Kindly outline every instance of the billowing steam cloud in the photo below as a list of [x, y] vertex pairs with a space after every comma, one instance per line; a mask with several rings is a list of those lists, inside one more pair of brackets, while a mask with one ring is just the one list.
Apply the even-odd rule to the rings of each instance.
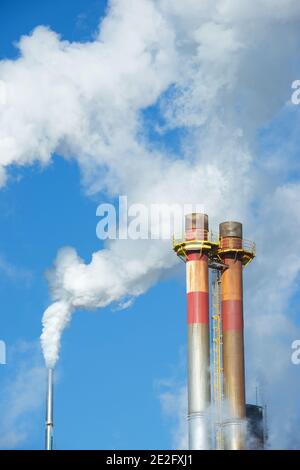
[[[249, 362], [249, 376], [268, 372], [269, 390], [275, 384], [283, 397], [293, 376], [289, 364], [289, 342], [296, 338], [297, 331], [289, 314], [289, 300], [295, 291], [300, 265], [300, 213], [295, 209], [300, 201], [299, 165], [295, 156], [297, 116], [289, 102], [292, 82], [299, 77], [300, 7], [298, 0], [254, 0], [250, 2], [226, 0], [113, 0], [93, 42], [69, 44], [47, 28], [39, 27], [19, 42], [20, 56], [16, 61], [0, 61], [1, 98], [0, 131], [0, 152], [1, 184], [5, 183], [8, 165], [27, 165], [37, 161], [46, 166], [55, 152], [69, 159], [76, 159], [81, 169], [87, 193], [106, 193], [110, 198], [125, 193], [131, 203], [201, 203], [214, 220], [236, 218], [247, 223], [248, 235], [258, 242], [259, 257], [251, 269], [248, 297], [252, 307], [247, 313], [249, 349], [261, 352]], [[61, 251], [49, 276], [49, 283], [54, 303], [44, 313], [42, 343], [47, 366], [53, 367], [58, 357], [61, 333], [69, 321], [73, 310], [78, 307], [93, 308], [106, 306], [113, 302], [121, 303], [142, 294], [177, 262], [167, 243], [160, 241], [128, 241], [109, 242], [103, 250], [93, 254], [91, 262], [87, 265], [70, 247]], [[289, 143], [284, 146], [277, 136], [282, 118], [290, 124]], [[273, 256], [284, 248], [287, 271], [278, 270]], [[271, 433], [273, 446], [299, 445], [285, 435], [286, 439]], [[181, 137], [179, 156], [168, 144], [175, 129]], [[275, 410], [279, 394], [268, 397], [270, 408]], [[257, 129], [264, 130], [260, 137], [261, 148], [255, 143]], [[277, 362], [272, 361], [275, 350], [282, 354]], [[274, 421], [274, 425], [283, 418], [278, 412]], [[151, 107], [151, 114], [143, 112]], [[149, 133], [157, 138], [149, 140]]]

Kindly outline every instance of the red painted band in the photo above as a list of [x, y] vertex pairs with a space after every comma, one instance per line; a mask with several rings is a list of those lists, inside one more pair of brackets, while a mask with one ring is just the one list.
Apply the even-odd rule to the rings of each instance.
[[222, 302], [222, 327], [223, 331], [234, 330], [243, 330], [243, 306], [241, 300], [227, 300]]
[[192, 253], [188, 253], [187, 256], [187, 261], [191, 261], [195, 260], [195, 261], [199, 260], [208, 261], [208, 256], [199, 252], [194, 252]]
[[209, 324], [209, 300], [207, 292], [191, 292], [187, 294], [187, 320], [188, 324], [197, 323], [202, 323]]

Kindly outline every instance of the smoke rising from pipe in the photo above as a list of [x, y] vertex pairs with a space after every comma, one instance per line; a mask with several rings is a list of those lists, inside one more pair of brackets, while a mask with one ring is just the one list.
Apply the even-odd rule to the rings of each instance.
[[[213, 224], [225, 218], [242, 220], [250, 237], [258, 242], [258, 257], [246, 276], [245, 284], [249, 289], [249, 309], [246, 313], [248, 343], [252, 351], [260, 351], [261, 362], [248, 352], [250, 370], [268, 371], [269, 383], [289, 383], [293, 374], [286, 365], [288, 351], [284, 349], [291, 336], [297, 338], [297, 331], [288, 309], [288, 301], [295, 291], [300, 266], [299, 243], [300, 216], [296, 208], [300, 198], [299, 165], [296, 157], [298, 116], [290, 104], [291, 84], [300, 74], [297, 58], [300, 42], [300, 6], [298, 0], [255, 0], [251, 2], [180, 0], [113, 0], [94, 40], [86, 43], [69, 43], [45, 27], [39, 27], [19, 41], [20, 58], [0, 62], [0, 81], [3, 97], [0, 102], [0, 182], [3, 186], [9, 177], [9, 165], [49, 164], [54, 153], [77, 161], [82, 173], [83, 182], [88, 194], [103, 194], [110, 198], [126, 193], [129, 203], [202, 203]], [[53, 366], [58, 358], [61, 334], [76, 308], [98, 308], [139, 296], [170, 270], [177, 261], [166, 241], [127, 241], [108, 242], [102, 250], [93, 254], [91, 262], [87, 264], [70, 248], [61, 250], [48, 277], [53, 303], [45, 312], [43, 320], [42, 345], [47, 364]], [[288, 145], [277, 139], [280, 120], [285, 118], [290, 126]], [[287, 262], [284, 273], [274, 269], [274, 254], [284, 249]], [[175, 151], [168, 142], [175, 131], [181, 136], [179, 148]], [[271, 361], [275, 348], [283, 353], [278, 364]], [[259, 128], [264, 130], [260, 149], [255, 138]], [[274, 439], [274, 445], [287, 445], [280, 436]], [[287, 221], [289, 229], [282, 237], [282, 222]], [[265, 343], [265, 329], [272, 332], [269, 343]], [[155, 143], [149, 136], [155, 134]], [[144, 112], [152, 110], [150, 117]]]
[[59, 356], [60, 340], [62, 333], [70, 321], [72, 310], [70, 305], [63, 301], [58, 301], [49, 306], [44, 313], [43, 318], [43, 331], [41, 337], [41, 343], [44, 354], [46, 364], [48, 369], [54, 368]]

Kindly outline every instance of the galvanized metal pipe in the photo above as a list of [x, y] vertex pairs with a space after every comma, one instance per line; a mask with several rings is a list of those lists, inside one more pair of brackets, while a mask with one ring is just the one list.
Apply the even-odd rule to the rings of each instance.
[[[188, 415], [189, 437], [189, 449], [194, 450], [203, 450], [210, 449], [211, 445], [210, 425], [208, 413], [210, 405], [210, 358], [209, 335], [209, 310], [208, 287], [208, 259], [207, 255], [199, 250], [187, 253], [186, 266], [187, 292], [187, 312], [188, 334]], [[191, 214], [186, 217], [186, 239], [205, 239], [207, 236], [208, 222], [207, 216], [200, 214]], [[194, 222], [190, 221], [192, 216]]]
[[46, 428], [45, 445], [45, 449], [48, 450], [53, 450], [53, 376], [54, 372], [53, 369], [48, 369], [48, 379], [47, 390], [46, 413]]
[[221, 278], [222, 296], [222, 318], [223, 352], [224, 394], [227, 407], [227, 415], [224, 425], [224, 434], [225, 448], [229, 450], [240, 450], [245, 449], [246, 443], [246, 425], [245, 384], [244, 349], [243, 314], [243, 266], [240, 257], [240, 250], [242, 250], [242, 224], [235, 222], [226, 222], [220, 225], [220, 246], [223, 251], [223, 261], [228, 267], [223, 273]]

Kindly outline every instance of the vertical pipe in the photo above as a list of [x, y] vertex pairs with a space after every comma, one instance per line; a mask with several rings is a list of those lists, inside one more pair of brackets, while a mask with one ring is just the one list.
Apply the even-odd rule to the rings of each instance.
[[[208, 412], [210, 404], [210, 383], [209, 316], [208, 285], [208, 255], [197, 249], [187, 253], [186, 268], [187, 290], [187, 313], [188, 335], [188, 414], [189, 436], [189, 449], [194, 450], [204, 450], [210, 448], [210, 430]], [[186, 216], [186, 240], [202, 240], [207, 239], [208, 229], [208, 219], [206, 215], [200, 214], [190, 214]]]
[[48, 369], [48, 380], [47, 391], [46, 414], [46, 428], [45, 445], [45, 449], [48, 450], [53, 450], [53, 369], [49, 368], [51, 369]]
[[242, 239], [242, 224], [235, 222], [225, 222], [220, 225], [220, 245], [223, 261], [227, 266], [221, 277], [222, 297], [223, 361], [224, 385], [224, 394], [228, 410], [228, 415], [224, 425], [224, 430], [225, 448], [229, 450], [240, 450], [245, 449], [246, 429], [245, 382], [244, 353], [243, 314], [243, 281], [242, 277], [243, 267], [240, 255], [243, 246]]

